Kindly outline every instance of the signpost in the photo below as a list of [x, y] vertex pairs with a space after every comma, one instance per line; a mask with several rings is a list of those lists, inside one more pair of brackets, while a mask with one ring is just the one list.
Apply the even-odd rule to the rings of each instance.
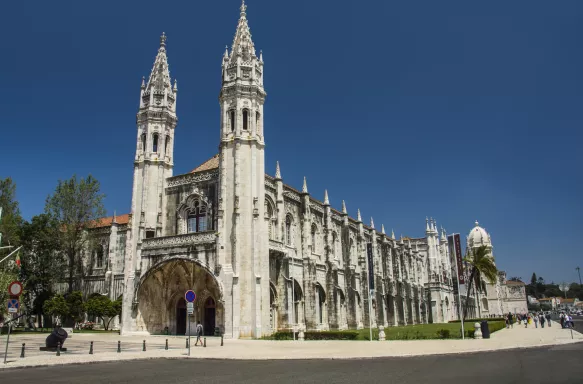
[[[12, 314], [18, 313], [19, 307], [19, 301], [18, 297], [22, 294], [22, 285], [19, 281], [14, 281], [8, 285], [8, 292], [10, 295], [12, 297], [8, 300], [7, 305], [8, 312]], [[12, 321], [8, 321], [8, 329], [6, 345], [4, 360], [4, 364], [8, 363], [7, 362], [7, 355]]]
[[192, 290], [188, 290], [185, 294], [185, 299], [187, 303], [187, 310], [188, 332], [188, 356], [190, 356], [191, 348], [191, 336], [190, 317], [194, 312], [194, 304], [193, 304], [196, 298], [196, 293]]

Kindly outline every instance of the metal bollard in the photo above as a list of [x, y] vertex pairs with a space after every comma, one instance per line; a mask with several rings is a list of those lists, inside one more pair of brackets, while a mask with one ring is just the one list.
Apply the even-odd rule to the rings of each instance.
[[165, 346], [165, 350], [168, 350], [168, 339], [166, 339]]
[[60, 356], [61, 354], [61, 342], [59, 342], [57, 346], [57, 351], [56, 356]]
[[22, 346], [20, 358], [24, 358], [25, 356], [25, 343], [23, 343]]
[[143, 351], [146, 351], [146, 340], [143, 340]]
[[93, 350], [93, 341], [90, 342], [90, 347], [89, 354], [93, 354], [94, 353]]
[[221, 335], [221, 346], [223, 346], [223, 335]]
[[204, 338], [204, 342], [203, 346], [206, 347], [206, 337]]
[[189, 341], [187, 337], [186, 340], [186, 348], [189, 348]]
[[118, 341], [118, 345], [117, 352], [120, 353], [121, 353], [121, 341]]

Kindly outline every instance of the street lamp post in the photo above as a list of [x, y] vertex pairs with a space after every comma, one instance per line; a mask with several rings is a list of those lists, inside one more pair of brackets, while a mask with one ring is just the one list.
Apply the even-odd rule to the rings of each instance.
[[577, 270], [580, 282], [580, 286], [583, 285], [581, 278], [580, 269], [579, 265], [578, 267], [574, 268]]

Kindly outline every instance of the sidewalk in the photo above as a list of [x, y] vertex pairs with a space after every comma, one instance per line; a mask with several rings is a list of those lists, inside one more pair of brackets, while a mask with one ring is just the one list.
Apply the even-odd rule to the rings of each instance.
[[[207, 347], [194, 347], [195, 338], [192, 338], [191, 358], [233, 359], [252, 360], [281, 359], [345, 359], [467, 353], [566, 344], [583, 341], [583, 335], [574, 331], [572, 340], [570, 330], [562, 329], [556, 323], [557, 327], [537, 328], [517, 326], [512, 329], [504, 329], [493, 334], [491, 339], [384, 341], [303, 341], [231, 340], [225, 338], [223, 347], [220, 346], [220, 338], [207, 338]], [[75, 334], [73, 338], [66, 341], [64, 346], [69, 350], [58, 356], [53, 353], [40, 353], [38, 347], [44, 344], [45, 335], [26, 335], [11, 337], [7, 365], [2, 364], [4, 355], [5, 335], [0, 340], [0, 369], [25, 367], [142, 359], [165, 358], [187, 358], [186, 337], [151, 336], [147, 337], [121, 337], [117, 335], [101, 334]], [[26, 343], [25, 358], [19, 358], [22, 343]], [[94, 355], [88, 354], [90, 341], [94, 341]], [[121, 353], [117, 353], [117, 341], [121, 341]], [[146, 340], [147, 352], [142, 351], [144, 338]], [[164, 350], [167, 338], [170, 350]]]

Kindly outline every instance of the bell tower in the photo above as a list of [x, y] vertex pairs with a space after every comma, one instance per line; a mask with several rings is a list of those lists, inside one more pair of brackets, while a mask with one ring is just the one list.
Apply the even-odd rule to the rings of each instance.
[[166, 202], [164, 195], [165, 180], [173, 174], [173, 166], [174, 131], [177, 124], [176, 108], [177, 92], [177, 82], [171, 83], [166, 51], [166, 36], [164, 32], [160, 38], [160, 44], [151, 73], [147, 82], [143, 78], [140, 93], [139, 110], [137, 114], [137, 135], [133, 177], [132, 202], [126, 242], [125, 273], [125, 289], [123, 301], [122, 333], [135, 332], [135, 319], [131, 316], [135, 282], [139, 278], [141, 270], [141, 239], [162, 236], [164, 227]]
[[268, 235], [264, 218], [265, 185], [263, 107], [266, 95], [263, 85], [263, 59], [261, 54], [257, 57], [246, 15], [247, 6], [243, 0], [240, 10], [240, 16], [231, 51], [226, 48], [222, 61], [222, 86], [219, 97], [221, 112], [220, 135], [220, 184], [218, 218], [219, 244], [219, 258], [223, 267], [222, 278], [232, 295], [225, 295], [225, 334], [234, 338], [245, 337], [261, 337], [269, 328], [269, 264]]

